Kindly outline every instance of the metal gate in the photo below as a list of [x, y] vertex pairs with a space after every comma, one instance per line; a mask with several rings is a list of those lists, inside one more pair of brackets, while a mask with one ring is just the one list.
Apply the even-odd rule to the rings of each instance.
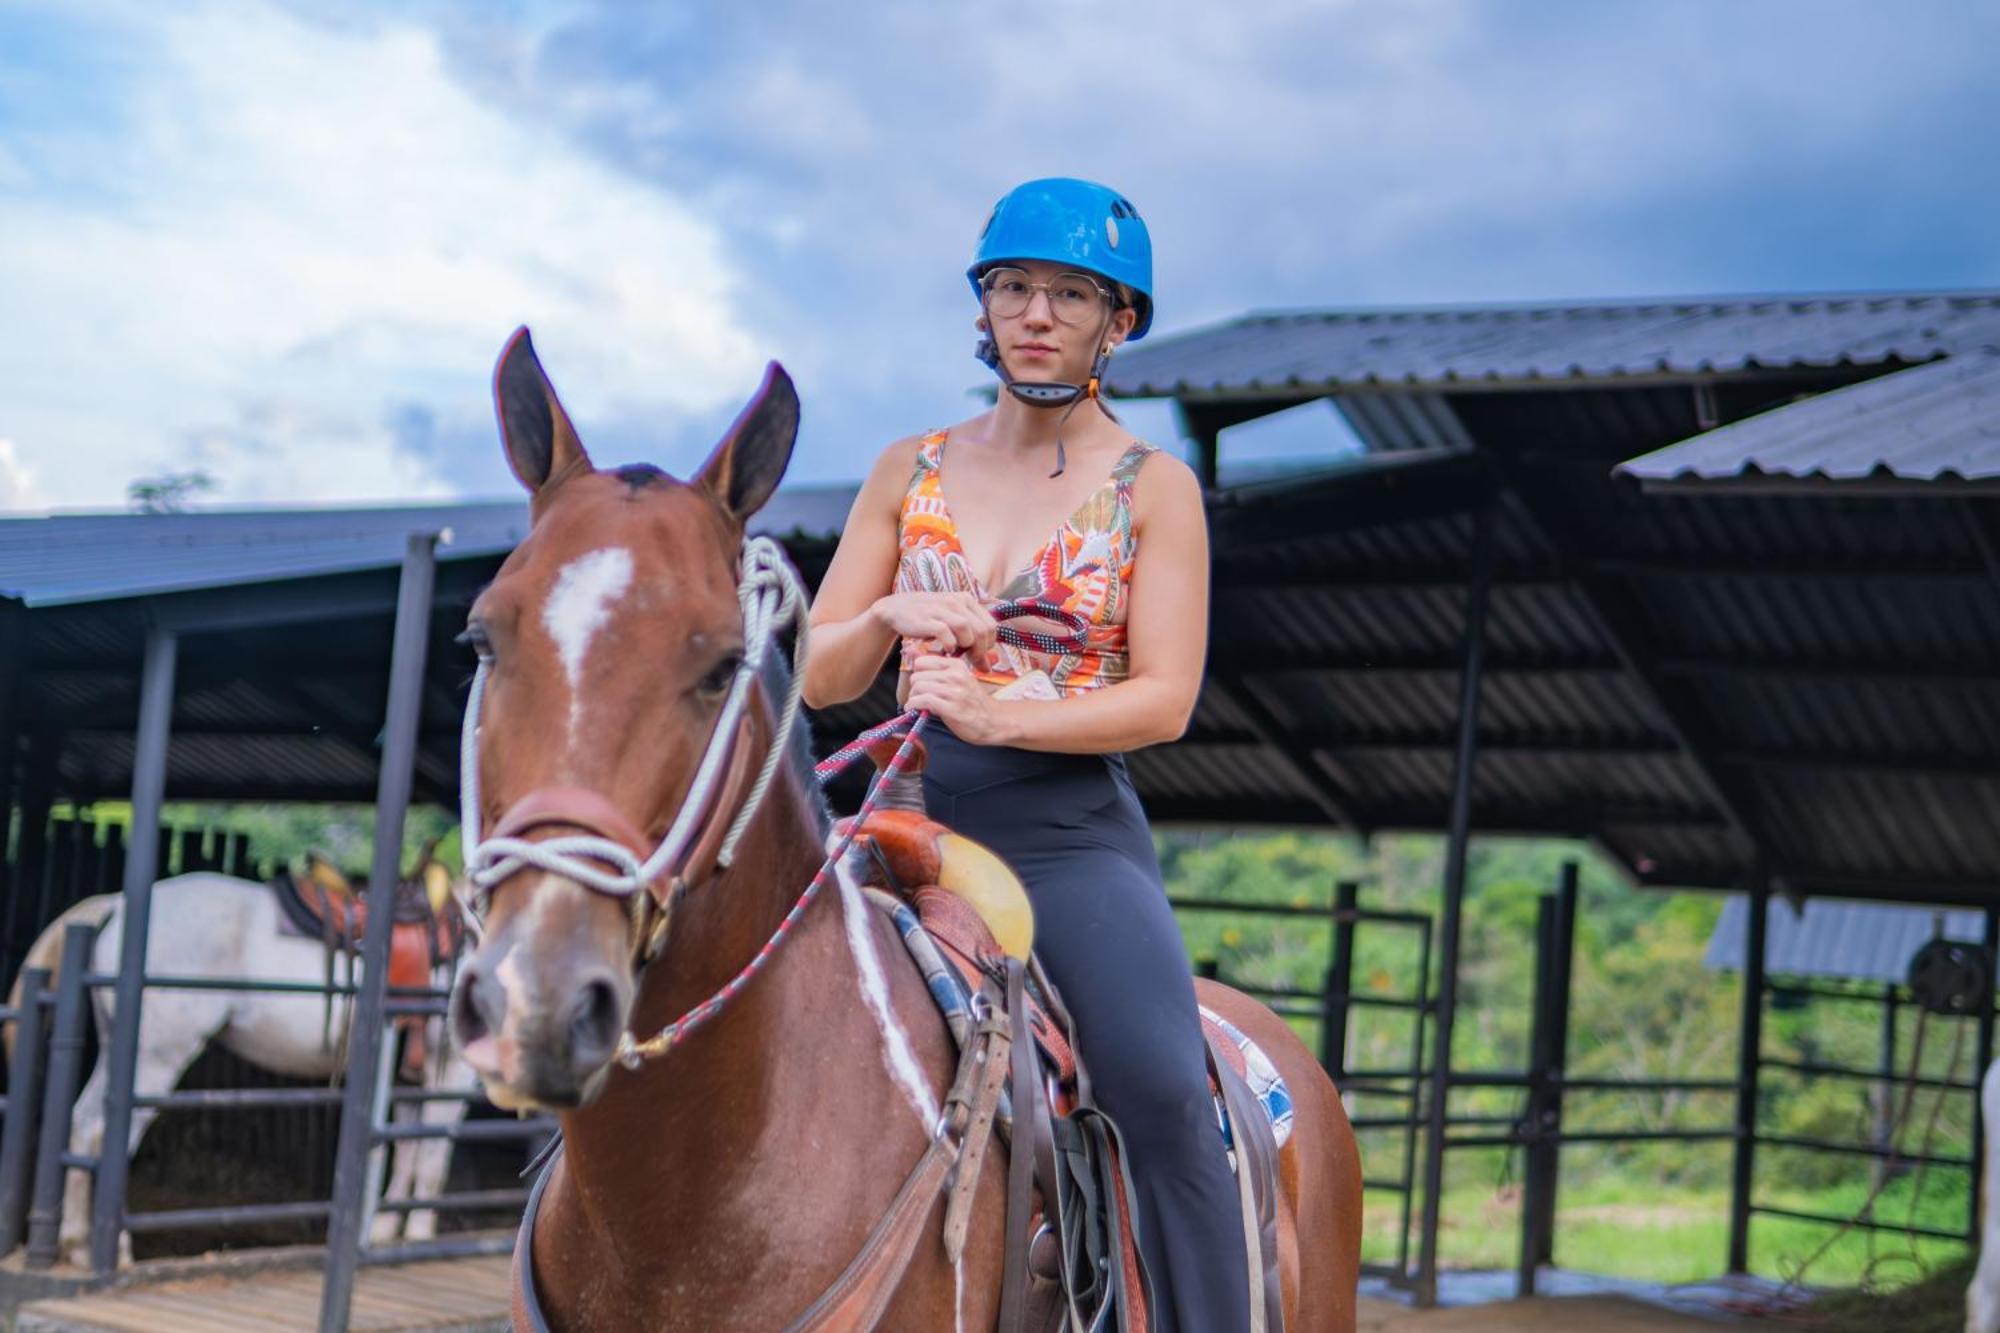
[[[1279, 1016], [1314, 1020], [1319, 1028], [1318, 1056], [1339, 1089], [1358, 1138], [1394, 1144], [1395, 1168], [1364, 1175], [1364, 1190], [1395, 1194], [1399, 1208], [1397, 1254], [1394, 1263], [1364, 1265], [1364, 1271], [1402, 1281], [1411, 1275], [1411, 1224], [1418, 1192], [1419, 1135], [1424, 1123], [1427, 1072], [1422, 1068], [1434, 998], [1427, 983], [1432, 964], [1433, 918], [1428, 913], [1364, 908], [1360, 902], [1362, 886], [1357, 880], [1336, 883], [1330, 906], [1175, 897], [1170, 900], [1176, 912], [1278, 917], [1323, 921], [1329, 930], [1328, 963], [1320, 990], [1300, 990], [1259, 985], [1222, 974], [1213, 960], [1196, 960], [1197, 971], [1267, 1003]], [[1358, 931], [1411, 932], [1417, 941], [1417, 964], [1396, 994], [1355, 991], [1352, 981]], [[1355, 1012], [1370, 1010], [1407, 1014], [1410, 1025], [1407, 1063], [1379, 1067], [1349, 1068], [1348, 1053]], [[1363, 1107], [1385, 1105], [1397, 1109], [1361, 1115]], [[1371, 1154], [1363, 1152], [1364, 1172]]]

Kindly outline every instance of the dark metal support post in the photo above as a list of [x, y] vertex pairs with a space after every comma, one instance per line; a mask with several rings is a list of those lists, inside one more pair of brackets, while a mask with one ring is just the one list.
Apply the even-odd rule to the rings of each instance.
[[1560, 1181], [1560, 1147], [1565, 1105], [1566, 1075], [1576, 929], [1579, 910], [1579, 863], [1568, 860], [1562, 865], [1556, 899], [1554, 969], [1551, 987], [1553, 1001], [1550, 1052], [1553, 1079], [1546, 1128], [1551, 1146], [1547, 1187], [1543, 1193], [1537, 1262], [1552, 1265], [1556, 1215]]
[[[1986, 1144], [1982, 1093], [1973, 1093], [1972, 1158], [1972, 1179], [1974, 1183], [1967, 1229], [1968, 1239], [1975, 1245], [1979, 1244], [1983, 1213], [1979, 1196], [1985, 1180], [1985, 1156]], [[1989, 993], [1981, 1002], [1976, 1032], [1976, 1054], [1974, 1068], [1981, 1080], [1994, 1061], [1995, 1031], [1995, 995]], [[1989, 960], [2000, 959], [2000, 909], [1989, 905], [1984, 912], [1982, 943]], [[2000, 1206], [2000, 1200], [1985, 1200], [1985, 1207]]]
[[72, 818], [51, 819], [47, 872], [44, 876], [35, 916], [38, 922], [51, 921], [76, 900], [73, 894], [78, 870], [77, 861], [79, 820]]
[[1424, 1107], [1420, 1097], [1424, 1084], [1423, 1068], [1428, 1016], [1435, 1011], [1436, 996], [1431, 983], [1434, 927], [1430, 917], [1422, 917], [1418, 926], [1417, 1006], [1410, 1027], [1409, 1064], [1410, 1096], [1404, 1101], [1403, 1148], [1401, 1161], [1396, 1271], [1405, 1282], [1414, 1283], [1410, 1262], [1411, 1219], [1415, 1204], [1418, 1169], [1418, 1138], [1424, 1123]]
[[1521, 1297], [1534, 1295], [1539, 1266], [1553, 1262], [1553, 1239], [1560, 1161], [1560, 1142], [1569, 1013], [1570, 961], [1573, 948], [1578, 866], [1566, 861], [1558, 890], [1539, 899], [1537, 912], [1534, 999], [1528, 1094], [1524, 1127], [1527, 1137], [1517, 1289]]
[[[13, 901], [10, 890], [14, 881], [9, 852], [15, 789], [15, 773], [19, 734], [19, 699], [27, 652], [27, 630], [25, 610], [18, 601], [0, 598], [0, 904]], [[11, 923], [0, 923], [8, 932], [5, 952], [12, 952]], [[12, 971], [12, 957], [0, 958], [7, 971]]]
[[1434, 1306], [1437, 1298], [1438, 1235], [1442, 1193], [1461, 926], [1471, 822], [1473, 778], [1477, 752], [1478, 715], [1485, 650], [1485, 620], [1493, 576], [1495, 544], [1495, 509], [1490, 503], [1479, 511], [1475, 524], [1473, 562], [1466, 599], [1464, 661], [1460, 682], [1457, 748], [1449, 820], [1441, 928], [1440, 969], [1425, 1138], [1424, 1191], [1414, 1298], [1420, 1307]]
[[1205, 492], [1213, 492], [1217, 487], [1219, 435], [1221, 427], [1204, 416], [1190, 411], [1184, 402], [1175, 400], [1175, 412], [1179, 423], [1181, 435], [1188, 440], [1190, 448], [1189, 464], [1196, 473]]
[[107, 826], [105, 839], [100, 860], [97, 892], [112, 892], [122, 886], [126, 856], [123, 825], [114, 823]]
[[25, 955], [46, 919], [38, 914], [44, 907], [49, 849], [49, 820], [62, 742], [60, 733], [39, 729], [28, 736], [19, 807], [19, 829], [10, 903], [5, 905], [8, 919], [7, 966], [11, 967]]
[[1358, 905], [1358, 883], [1347, 881], [1336, 884], [1334, 906], [1336, 912], [1330, 961], [1325, 983], [1322, 1017], [1320, 1060], [1337, 1085], [1344, 1076], [1349, 1018], [1355, 924], [1354, 915]]
[[44, 997], [50, 977], [47, 968], [25, 968], [19, 978], [19, 1008], [13, 1021], [15, 1042], [8, 1074], [7, 1112], [4, 1127], [0, 1127], [0, 1257], [10, 1253], [23, 1241], [32, 1175], [34, 1136], [39, 1104], [45, 1044], [46, 1015]]
[[72, 923], [66, 927], [58, 977], [28, 1227], [27, 1267], [50, 1268], [58, 1259], [66, 1170], [63, 1160], [69, 1146], [72, 1112], [80, 1079], [89, 1009], [83, 978], [89, 972], [96, 929], [85, 923]]
[[105, 1276], [115, 1271], [123, 1222], [130, 1157], [129, 1146], [152, 891], [157, 869], [158, 831], [165, 786], [178, 646], [176, 633], [156, 625], [149, 629], [145, 645], [132, 788], [132, 830], [125, 864], [120, 962], [107, 1059], [103, 1143], [95, 1182], [90, 1253], [92, 1272]]
[[[1889, 1152], [1893, 1137], [1893, 1110], [1897, 1085], [1896, 1068], [1898, 1007], [1895, 1002], [1895, 984], [1887, 981], [1881, 987], [1882, 998], [1878, 1048], [1878, 1068], [1881, 1080], [1871, 1090], [1870, 1100], [1874, 1114], [1871, 1138], [1877, 1148]], [[1886, 1178], [1890, 1162], [1887, 1156], [1877, 1162], [1875, 1175], [1878, 1182]]]
[[1551, 1079], [1550, 1036], [1552, 1027], [1550, 973], [1555, 936], [1555, 908], [1552, 896], [1545, 894], [1538, 899], [1535, 922], [1534, 983], [1531, 1012], [1529, 1068], [1524, 1113], [1518, 1129], [1525, 1141], [1517, 1268], [1517, 1298], [1534, 1296], [1541, 1241], [1539, 1228], [1542, 1217], [1541, 1192], [1546, 1185], [1547, 1151], [1550, 1145], [1542, 1139]]
[[[393, 912], [379, 909], [369, 914], [363, 948], [363, 978], [350, 1018], [345, 1091], [340, 1126], [319, 1327], [325, 1333], [346, 1330], [360, 1251], [377, 1098]], [[411, 534], [403, 562], [395, 623], [383, 753], [379, 770], [371, 881], [382, 892], [399, 879], [405, 815], [413, 779], [422, 707], [422, 691], [434, 589], [436, 533]]]
[[1742, 981], [1743, 988], [1739, 1042], [1738, 1096], [1735, 1122], [1736, 1140], [1733, 1166], [1728, 1261], [1729, 1273], [1748, 1272], [1749, 1233], [1754, 1175], [1762, 1025], [1766, 982], [1765, 968], [1768, 912], [1771, 898], [1768, 878], [1760, 870], [1750, 892]]

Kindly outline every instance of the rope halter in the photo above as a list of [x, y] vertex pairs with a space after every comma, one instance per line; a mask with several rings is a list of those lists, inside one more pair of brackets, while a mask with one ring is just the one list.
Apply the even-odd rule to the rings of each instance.
[[[633, 900], [635, 917], [642, 915], [648, 898], [663, 899], [702, 831], [703, 817], [717, 798], [758, 677], [775, 643], [787, 627], [794, 631], [791, 680], [777, 728], [755, 781], [742, 801], [717, 854], [717, 867], [728, 867], [744, 831], [768, 790], [800, 710], [807, 639], [807, 594], [801, 578], [774, 540], [758, 535], [743, 542], [738, 590], [746, 649], [674, 821], [657, 846], [641, 860], [640, 848], [596, 833], [576, 833], [535, 841], [507, 833], [482, 839], [479, 753], [482, 701], [492, 659], [483, 651], [470, 690], [461, 737], [461, 821], [469, 895], [468, 916], [482, 928], [493, 890], [529, 866], [540, 869], [610, 897]], [[600, 820], [548, 819], [594, 828]]]

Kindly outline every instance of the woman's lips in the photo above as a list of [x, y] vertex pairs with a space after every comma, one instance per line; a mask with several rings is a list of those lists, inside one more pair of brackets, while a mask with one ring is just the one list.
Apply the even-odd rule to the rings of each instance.
[[1017, 346], [1016, 350], [1025, 356], [1051, 356], [1056, 354], [1057, 349], [1039, 344], [1022, 344]]

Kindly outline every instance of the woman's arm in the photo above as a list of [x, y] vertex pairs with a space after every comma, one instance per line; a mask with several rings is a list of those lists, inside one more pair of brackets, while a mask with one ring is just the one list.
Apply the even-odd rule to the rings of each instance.
[[963, 740], [1062, 753], [1118, 752], [1176, 739], [1184, 733], [1200, 689], [1208, 632], [1208, 540], [1200, 486], [1191, 469], [1170, 455], [1153, 455], [1134, 482], [1134, 523], [1138, 543], [1126, 617], [1130, 666], [1127, 680], [1070, 698], [1049, 701], [992, 699], [961, 659], [926, 655], [915, 662], [908, 706], [932, 708]]
[[855, 500], [832, 561], [815, 597], [809, 619], [811, 631], [802, 694], [809, 707], [819, 708], [857, 698], [873, 683], [899, 636], [928, 639], [940, 645], [953, 644], [981, 661], [992, 645], [995, 627], [991, 616], [970, 593], [897, 593], [893, 591], [899, 555], [898, 534], [901, 505], [919, 441], [913, 436], [888, 447], [879, 458]]
[[810, 635], [802, 697], [809, 707], [819, 708], [856, 698], [872, 684], [895, 641], [893, 632], [870, 613], [874, 603], [893, 586], [897, 560], [897, 526], [901, 497], [913, 464], [917, 442], [913, 437], [890, 445], [878, 458], [852, 506], [827, 573], [818, 588], [809, 616]]

